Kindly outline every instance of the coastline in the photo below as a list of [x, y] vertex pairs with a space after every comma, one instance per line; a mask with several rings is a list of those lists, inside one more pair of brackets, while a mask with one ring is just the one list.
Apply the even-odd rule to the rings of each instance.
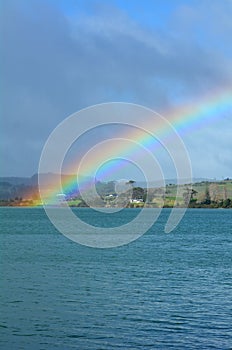
[[[115, 193], [114, 182], [106, 183], [102, 183], [96, 187], [98, 197], [88, 192], [88, 204], [83, 200], [77, 188], [73, 193], [65, 193], [61, 195], [54, 192], [51, 197], [48, 190], [48, 195], [47, 202], [49, 205], [62, 206], [62, 202], [66, 202], [71, 207], [78, 207], [131, 208], [174, 208], [206, 208], [211, 209], [232, 208], [232, 180], [229, 178], [219, 182], [213, 182], [205, 181], [181, 185], [169, 184], [164, 187], [160, 187], [144, 188], [134, 185], [135, 180], [131, 189], [123, 193], [119, 194]], [[24, 186], [22, 192], [20, 192], [20, 187], [15, 186], [17, 190], [15, 193], [9, 190], [6, 191], [6, 182], [0, 186], [0, 207], [39, 207], [43, 206], [38, 187], [36, 187], [31, 191], [26, 191]]]

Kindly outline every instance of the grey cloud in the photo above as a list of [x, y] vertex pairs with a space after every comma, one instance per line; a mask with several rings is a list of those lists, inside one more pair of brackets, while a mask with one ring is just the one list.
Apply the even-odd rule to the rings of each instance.
[[[160, 111], [173, 103], [172, 98], [191, 100], [192, 96], [198, 96], [231, 81], [231, 59], [220, 50], [214, 50], [210, 42], [205, 48], [201, 41], [194, 39], [191, 27], [173, 25], [165, 32], [155, 32], [140, 25], [116, 7], [103, 7], [90, 15], [69, 19], [54, 4], [44, 1], [23, 2], [11, 1], [5, 3], [2, 13], [3, 55], [3, 68], [4, 90], [2, 95], [4, 102], [3, 108], [5, 136], [2, 140], [5, 159], [5, 173], [12, 176], [14, 171], [20, 175], [29, 175], [37, 170], [36, 166], [42, 146], [52, 129], [69, 114], [81, 108], [92, 104], [115, 100], [144, 104]], [[196, 19], [190, 10], [185, 16], [193, 16], [193, 27]], [[20, 161], [22, 153], [26, 155], [25, 159]], [[226, 29], [231, 25], [226, 20]], [[219, 25], [213, 29], [218, 32]]]

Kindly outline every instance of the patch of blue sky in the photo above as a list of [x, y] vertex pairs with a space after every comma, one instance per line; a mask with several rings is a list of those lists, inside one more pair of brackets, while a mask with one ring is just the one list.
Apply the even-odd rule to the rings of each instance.
[[[54, 0], [50, 0], [50, 4], [51, 3], [59, 7], [66, 15], [71, 17], [76, 16], [81, 13], [86, 13], [89, 15], [93, 14], [97, 12], [105, 11], [109, 11], [109, 15], [111, 9], [113, 9], [124, 12], [129, 18], [135, 21], [145, 27], [165, 29], [170, 18], [173, 13], [178, 7], [187, 3], [183, 0], [177, 0], [173, 1], [167, 0], [159, 0], [153, 1], [147, 0], [143, 1], [137, 0], [113, 0], [109, 1], [103, 0], [99, 1], [93, 0], [60, 0], [58, 1]], [[189, 5], [196, 1], [189, 1]]]

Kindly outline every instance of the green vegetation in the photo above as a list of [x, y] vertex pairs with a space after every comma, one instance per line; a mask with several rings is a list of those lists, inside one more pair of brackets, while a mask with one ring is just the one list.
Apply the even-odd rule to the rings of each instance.
[[[232, 179], [227, 179], [219, 182], [213, 182], [203, 181], [198, 183], [182, 185], [179, 188], [178, 196], [176, 198], [177, 192], [177, 185], [170, 184], [165, 187], [144, 189], [135, 185], [135, 181], [131, 180], [128, 183], [128, 190], [118, 195], [115, 192], [115, 183], [111, 181], [107, 183], [96, 182], [96, 189], [99, 195], [98, 199], [94, 194], [88, 193], [88, 204], [86, 204], [78, 193], [66, 199], [70, 207], [86, 207], [90, 206], [101, 207], [128, 207], [132, 208], [139, 207], [165, 207], [170, 208], [174, 206], [180, 207], [199, 208], [232, 208]], [[42, 205], [38, 192], [37, 187], [28, 187], [21, 185], [10, 185], [8, 182], [0, 183], [0, 206], [38, 206]]]
[[[218, 182], [206, 182], [204, 181], [199, 183], [195, 183], [191, 186], [187, 185], [182, 186], [183, 192], [183, 198], [178, 198], [177, 202], [179, 202], [179, 206], [185, 206], [188, 202], [188, 207], [193, 208], [232, 208], [232, 180], [228, 179]], [[166, 203], [171, 200], [173, 200], [169, 193], [165, 198]], [[177, 186], [174, 185], [170, 187], [172, 192], [177, 190]]]
[[71, 207], [75, 207], [80, 205], [81, 202], [82, 204], [82, 200], [80, 199], [72, 199], [68, 201], [69, 206]]
[[[102, 200], [99, 206], [114, 207], [122, 206], [131, 208], [140, 207], [161, 207], [172, 208], [175, 204], [177, 207], [202, 208], [232, 208], [232, 180], [227, 179], [227, 180], [219, 182], [203, 182], [185, 185], [180, 186], [180, 194], [176, 199], [177, 189], [177, 185], [171, 184], [167, 185], [166, 188], [150, 188], [146, 190], [140, 187], [133, 187], [131, 194], [131, 190], [117, 197], [114, 192], [102, 196]], [[101, 193], [104, 194], [104, 184], [101, 184]], [[134, 185], [135, 181], [131, 181], [130, 184]], [[106, 184], [106, 188], [109, 189], [109, 184]], [[77, 205], [82, 206], [82, 202]], [[96, 206], [98, 206], [98, 202], [95, 202]], [[87, 203], [83, 203], [84, 207]], [[94, 201], [90, 204], [94, 203]]]

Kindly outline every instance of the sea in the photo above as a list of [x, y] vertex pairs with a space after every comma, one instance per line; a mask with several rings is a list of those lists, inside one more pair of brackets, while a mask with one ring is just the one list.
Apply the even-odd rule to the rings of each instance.
[[[43, 208], [0, 208], [1, 224], [0, 236], [1, 258], [0, 348], [6, 350], [31, 350], [76, 349], [80, 350], [143, 349], [221, 349], [232, 349], [232, 209], [188, 209], [180, 224], [170, 233], [164, 233], [164, 227], [170, 213], [170, 209], [163, 209], [156, 223], [143, 235], [133, 242], [116, 248], [100, 249], [84, 246], [70, 240], [57, 231], [47, 217]], [[87, 218], [93, 225], [96, 218], [104, 225], [107, 213], [91, 215], [91, 208], [76, 208], [72, 211], [83, 220]], [[118, 214], [126, 221], [137, 215], [140, 209], [125, 209]]]

